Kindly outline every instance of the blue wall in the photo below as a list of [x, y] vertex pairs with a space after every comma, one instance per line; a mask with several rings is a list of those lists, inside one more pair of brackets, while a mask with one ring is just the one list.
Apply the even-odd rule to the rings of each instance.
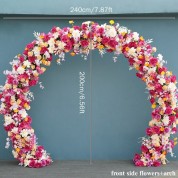
[[[138, 138], [145, 135], [145, 130], [151, 117], [150, 103], [147, 99], [148, 94], [145, 91], [145, 84], [135, 77], [135, 71], [128, 71], [128, 61], [121, 55], [117, 63], [112, 62], [112, 54], [106, 54], [102, 59], [97, 51], [92, 51], [92, 91], [93, 95], [92, 104], [93, 115], [92, 128], [92, 153], [93, 159], [132, 159], [135, 152], [139, 152], [140, 146]], [[40, 79], [45, 87], [43, 91], [37, 86], [32, 88], [36, 99], [31, 103], [31, 109], [29, 113], [33, 119], [33, 126], [39, 139], [39, 143], [43, 145], [51, 154], [54, 159], [90, 159], [90, 131], [89, 96], [90, 92], [89, 83], [89, 60], [85, 61], [79, 56], [72, 57], [67, 54], [66, 61], [60, 66], [56, 65], [55, 59], [46, 72]], [[34, 39], [33, 34], [34, 31], [41, 32], [48, 32], [52, 26], [58, 26], [63, 27], [69, 25], [67, 20], [0, 20], [0, 84], [4, 84], [6, 77], [2, 74], [4, 70], [10, 69], [9, 63], [15, 55], [22, 52], [26, 44]], [[178, 76], [177, 44], [178, 38], [178, 17], [174, 20], [120, 20], [119, 23], [133, 30], [138, 32], [147, 39], [153, 38], [154, 42], [152, 45], [157, 47], [159, 53], [163, 54], [164, 58], [168, 61], [167, 67], [171, 70]], [[86, 95], [86, 113], [83, 115], [79, 114], [79, 71], [86, 73], [85, 93]], [[11, 149], [7, 150], [4, 148], [5, 144], [6, 133], [3, 129], [3, 117], [0, 116], [1, 120], [0, 125], [0, 159], [13, 159], [11, 153]], [[75, 24], [81, 24], [83, 20], [75, 20]], [[100, 23], [105, 23], [107, 20], [94, 20]], [[174, 150], [178, 156], [178, 147]]]
[[[113, 11], [112, 12], [111, 14], [135, 14], [144, 13], [142, 14], [149, 13], [177, 13], [178, 11], [178, 1], [176, 0], [168, 0], [170, 1], [164, 0], [130, 0], [115, 0], [109, 1], [103, 0], [91, 1], [93, 0], [88, 1], [78, 0], [77, 1], [71, 0], [64, 1], [58, 0], [37, 0], [39, 1], [33, 0], [28, 1], [20, 0], [16, 1], [8, 0], [0, 0], [0, 14], [27, 14], [35, 15], [33, 14], [44, 15], [77, 15], [70, 12], [70, 7], [77, 7], [88, 8], [99, 7], [97, 8], [104, 7], [111, 7]], [[78, 13], [78, 15], [84, 14], [92, 15], [89, 13], [83, 12], [85, 13]], [[104, 14], [101, 12], [96, 11], [98, 12], [92, 14]], [[103, 13], [106, 14], [108, 13]]]

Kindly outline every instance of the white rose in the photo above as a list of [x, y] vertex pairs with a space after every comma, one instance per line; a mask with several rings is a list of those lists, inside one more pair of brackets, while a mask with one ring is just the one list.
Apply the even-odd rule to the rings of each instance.
[[16, 134], [18, 132], [18, 128], [16, 127], [15, 127], [10, 131]]
[[128, 54], [135, 57], [136, 55], [136, 49], [133, 47], [128, 50]]
[[27, 60], [26, 59], [23, 63], [23, 65], [25, 65], [28, 69], [30, 67], [31, 63]]
[[75, 40], [78, 40], [80, 37], [80, 31], [78, 30], [73, 30], [72, 35]]
[[162, 86], [166, 81], [164, 78], [160, 78], [159, 81], [159, 82]]
[[14, 122], [11, 116], [12, 115], [7, 114], [4, 116], [5, 122], [4, 126], [5, 125], [6, 126]]
[[23, 109], [19, 111], [19, 115], [20, 113], [23, 118], [27, 117], [28, 114], [27, 113], [25, 109]]
[[29, 133], [27, 129], [23, 129], [20, 134], [21, 134], [21, 136], [25, 138], [26, 137], [27, 137]]
[[14, 158], [17, 158], [18, 154], [16, 151], [12, 150], [12, 155], [13, 153]]
[[166, 127], [169, 123], [169, 117], [166, 115], [165, 115], [162, 121]]
[[24, 166], [26, 167], [30, 164], [30, 160], [26, 159], [24, 161]]
[[46, 51], [44, 54], [46, 57], [46, 58], [50, 58], [50, 56], [49, 52]]
[[106, 33], [106, 36], [111, 37], [115, 37], [117, 34], [116, 29], [113, 27], [109, 27], [111, 28], [107, 29], [105, 33]]
[[20, 74], [23, 74], [25, 70], [24, 68], [20, 66], [20, 67], [17, 68], [17, 72]]
[[139, 34], [137, 32], [133, 32], [133, 37], [135, 41], [138, 41], [139, 37]]
[[66, 45], [65, 43], [60, 41], [58, 44], [58, 48], [61, 50], [63, 50]]
[[127, 33], [128, 31], [129, 30], [125, 27], [120, 27], [118, 30], [119, 33]]
[[173, 93], [176, 89], [176, 85], [175, 84], [171, 82], [168, 86], [168, 90], [172, 91]]
[[156, 69], [156, 67], [152, 67], [154, 68], [149, 68], [148, 73], [148, 74], [155, 73]]
[[163, 102], [162, 98], [159, 98], [158, 101], [159, 105], [162, 105], [163, 103]]

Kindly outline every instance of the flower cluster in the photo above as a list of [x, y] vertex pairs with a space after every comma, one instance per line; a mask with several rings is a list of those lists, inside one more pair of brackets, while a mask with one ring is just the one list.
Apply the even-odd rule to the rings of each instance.
[[58, 27], [53, 27], [49, 33], [34, 33], [36, 39], [27, 45], [24, 50], [23, 54], [19, 54], [10, 64], [12, 65], [12, 70], [3, 72], [8, 76], [5, 85], [0, 88], [0, 98], [1, 100], [0, 113], [4, 115], [4, 127], [8, 134], [6, 147], [9, 147], [9, 141], [12, 142], [13, 149], [12, 154], [19, 160], [21, 165], [38, 168], [48, 165], [52, 162], [51, 157], [46, 152], [43, 147], [38, 145], [35, 133], [31, 125], [32, 120], [26, 111], [30, 109], [30, 103], [34, 95], [30, 91], [30, 87], [36, 85], [39, 81], [39, 76], [45, 72], [47, 66], [51, 64], [53, 54], [58, 56], [57, 63], [61, 63], [65, 58], [65, 53], [69, 52], [73, 56], [81, 53], [85, 60], [90, 50], [98, 49], [101, 55], [107, 52], [114, 52], [114, 61], [121, 52], [128, 60], [131, 68], [135, 68], [137, 72], [136, 74], [141, 80], [145, 82], [149, 93], [149, 98], [153, 109], [152, 114], [152, 118], [146, 131], [147, 136], [142, 138], [141, 154], [136, 154], [134, 158], [134, 162], [136, 166], [158, 166], [162, 164], [166, 164], [166, 155], [169, 151], [173, 157], [172, 149], [177, 142], [176, 139], [170, 139], [171, 134], [177, 133], [176, 124], [178, 124], [178, 113], [177, 98], [176, 77], [163, 66], [164, 62], [162, 55], [154, 56], [156, 48], [151, 46], [149, 41], [146, 40], [136, 32], [132, 32], [125, 27], [123, 27], [111, 20], [111, 25], [106, 24], [100, 25], [94, 22], [88, 21], [79, 26], [74, 26], [72, 21], [72, 27], [66, 27], [62, 29]]

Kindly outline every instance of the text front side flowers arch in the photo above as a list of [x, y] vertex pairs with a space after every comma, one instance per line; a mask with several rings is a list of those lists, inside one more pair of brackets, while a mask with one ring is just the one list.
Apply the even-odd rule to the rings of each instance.
[[5, 71], [7, 78], [5, 85], [1, 87], [0, 96], [1, 102], [0, 111], [4, 116], [4, 127], [8, 134], [6, 147], [9, 147], [9, 141], [12, 142], [14, 157], [20, 161], [20, 165], [37, 168], [49, 165], [52, 161], [52, 159], [42, 146], [37, 145], [36, 136], [31, 125], [32, 118], [25, 112], [30, 109], [30, 102], [33, 97], [29, 87], [36, 85], [39, 80], [39, 76], [45, 72], [45, 66], [49, 66], [52, 60], [52, 54], [59, 55], [58, 63], [64, 60], [65, 53], [69, 52], [73, 56], [77, 54], [82, 54], [86, 58], [90, 50], [98, 49], [101, 55], [107, 52], [114, 52], [114, 61], [121, 52], [129, 61], [130, 68], [135, 68], [137, 77], [144, 81], [149, 92], [149, 97], [153, 110], [151, 114], [152, 118], [146, 131], [147, 137], [142, 137], [141, 154], [135, 154], [133, 160], [136, 166], [159, 166], [167, 162], [166, 156], [168, 152], [173, 156], [173, 148], [177, 143], [177, 139], [169, 137], [177, 132], [176, 125], [178, 122], [178, 113], [176, 79], [174, 75], [163, 66], [164, 62], [162, 55], [154, 56], [156, 49], [150, 45], [150, 40], [146, 40], [136, 32], [132, 32], [125, 27], [123, 27], [111, 20], [110, 25], [106, 24], [99, 25], [98, 23], [88, 21], [79, 26], [75, 26], [71, 20], [72, 27], [66, 27], [62, 29], [58, 27], [53, 27], [49, 33], [34, 33], [36, 39], [27, 45], [23, 53], [18, 55], [11, 63], [12, 67], [12, 71]]

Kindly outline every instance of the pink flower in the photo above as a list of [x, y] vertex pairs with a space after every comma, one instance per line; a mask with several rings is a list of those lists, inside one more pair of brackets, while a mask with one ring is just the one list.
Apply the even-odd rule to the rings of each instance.
[[153, 66], [155, 66], [156, 65], [158, 61], [156, 57], [155, 59], [154, 57], [150, 59], [149, 63]]

